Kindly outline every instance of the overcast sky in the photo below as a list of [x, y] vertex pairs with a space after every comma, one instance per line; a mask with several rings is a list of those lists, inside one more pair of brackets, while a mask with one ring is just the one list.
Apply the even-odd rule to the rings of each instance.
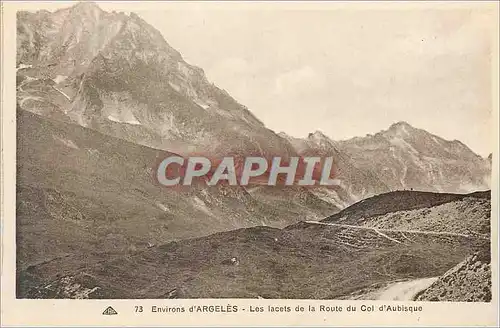
[[[283, 131], [293, 136], [304, 137], [310, 132], [320, 130], [334, 139], [343, 139], [375, 133], [400, 120], [448, 139], [459, 139], [484, 157], [492, 151], [491, 54], [495, 17], [492, 11], [480, 6], [476, 9], [456, 7], [447, 4], [437, 9], [410, 4], [413, 8], [398, 6], [387, 9], [369, 4], [374, 10], [362, 10], [360, 4], [350, 6], [331, 3], [308, 5], [289, 3], [266, 5], [253, 3], [241, 4], [204, 3], [166, 4], [154, 3], [133, 10], [159, 30], [170, 44], [180, 52], [188, 63], [202, 67], [211, 81], [228, 92], [248, 108], [270, 128], [278, 132]], [[122, 10], [133, 9], [131, 5], [119, 7], [115, 4], [99, 3], [104, 10]]]

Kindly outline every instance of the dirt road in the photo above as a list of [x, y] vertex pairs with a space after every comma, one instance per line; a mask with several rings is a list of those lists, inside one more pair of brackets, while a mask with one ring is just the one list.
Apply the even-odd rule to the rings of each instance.
[[427, 278], [412, 280], [410, 281], [398, 282], [388, 286], [379, 291], [376, 296], [376, 300], [388, 300], [409, 301], [413, 299], [417, 293], [427, 288], [439, 278], [434, 277], [432, 278]]

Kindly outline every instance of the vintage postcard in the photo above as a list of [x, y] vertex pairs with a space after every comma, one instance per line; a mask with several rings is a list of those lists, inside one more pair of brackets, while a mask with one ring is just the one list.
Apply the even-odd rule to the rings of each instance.
[[2, 1], [1, 201], [2, 211], [1, 321], [3, 326], [378, 326], [498, 326], [498, 74], [499, 2], [308, 2], [110, 1], [82, 2]]

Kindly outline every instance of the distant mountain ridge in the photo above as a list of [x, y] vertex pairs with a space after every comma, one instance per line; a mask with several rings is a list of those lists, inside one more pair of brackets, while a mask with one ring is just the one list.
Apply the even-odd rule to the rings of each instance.
[[411, 189], [425, 191], [468, 193], [473, 191], [490, 190], [491, 162], [474, 153], [471, 149], [458, 140], [449, 141], [421, 129], [415, 128], [405, 122], [399, 122], [392, 125], [388, 130], [382, 131], [372, 136], [367, 136], [363, 138], [355, 138], [340, 142], [339, 148], [343, 151], [350, 154], [351, 158], [362, 168], [370, 168], [376, 172], [382, 181], [393, 190]]
[[[405, 122], [396, 122], [386, 130], [370, 135], [337, 141], [331, 139], [320, 131], [310, 133], [308, 137], [303, 139], [291, 137], [283, 133], [280, 135], [290, 141], [299, 154], [311, 156], [333, 156], [338, 158], [339, 179], [351, 183], [350, 188], [353, 199], [360, 200], [384, 191], [395, 190], [414, 190], [439, 192], [465, 193], [490, 189], [491, 181], [491, 158], [482, 158], [458, 140], [449, 141], [428, 132], [422, 129], [418, 129]], [[363, 172], [363, 180], [357, 183], [352, 171]]]

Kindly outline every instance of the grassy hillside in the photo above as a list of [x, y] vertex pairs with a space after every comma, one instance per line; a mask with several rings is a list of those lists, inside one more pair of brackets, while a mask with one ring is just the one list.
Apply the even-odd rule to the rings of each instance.
[[398, 191], [378, 195], [361, 201], [323, 220], [324, 223], [332, 223], [363, 226], [384, 229], [414, 230], [429, 231], [440, 231], [476, 235], [487, 237], [490, 231], [491, 193], [487, 191], [468, 194], [440, 194], [427, 192], [407, 191]]
[[33, 266], [21, 272], [23, 284], [19, 286], [18, 292], [21, 297], [67, 298], [72, 297], [109, 298], [258, 298], [339, 299], [348, 298], [360, 290], [381, 286], [397, 281], [440, 276], [474, 252], [489, 246], [488, 238], [435, 231], [419, 232], [308, 222], [302, 222], [283, 229], [264, 227], [255, 227], [213, 234], [205, 237], [174, 242], [90, 265], [74, 268], [61, 266], [59, 261]]
[[181, 189], [159, 187], [154, 181], [155, 165], [171, 153], [142, 146], [102, 134], [90, 129], [62, 122], [52, 121], [22, 110], [18, 110], [17, 161], [17, 261], [20, 270], [36, 264], [63, 258], [70, 262], [83, 261], [83, 264], [146, 249], [150, 245], [162, 244], [175, 240], [207, 235], [217, 232], [258, 225], [266, 225], [282, 227], [314, 214], [315, 207], [328, 212], [328, 204], [317, 199], [308, 204], [308, 200], [299, 204], [276, 205], [256, 200], [244, 188], [223, 186], [207, 187], [203, 182]]

